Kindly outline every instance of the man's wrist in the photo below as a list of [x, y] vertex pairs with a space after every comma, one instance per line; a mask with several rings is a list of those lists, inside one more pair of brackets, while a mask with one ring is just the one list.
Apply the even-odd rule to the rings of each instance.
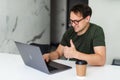
[[76, 49], [74, 52], [73, 58], [77, 59], [78, 53], [78, 51]]

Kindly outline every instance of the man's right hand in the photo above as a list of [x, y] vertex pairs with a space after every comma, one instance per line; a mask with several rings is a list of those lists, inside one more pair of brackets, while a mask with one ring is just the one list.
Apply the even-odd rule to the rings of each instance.
[[51, 54], [47, 53], [43, 55], [44, 60], [47, 62], [51, 61], [50, 60], [50, 55]]

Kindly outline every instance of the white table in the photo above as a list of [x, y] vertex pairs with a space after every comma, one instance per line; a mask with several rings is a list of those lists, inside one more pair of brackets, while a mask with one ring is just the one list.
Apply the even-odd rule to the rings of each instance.
[[[3, 53], [0, 53], [0, 80], [78, 80], [76, 76], [75, 65], [76, 64], [72, 61], [62, 60], [55, 60], [58, 62], [72, 66], [72, 69], [61, 72], [55, 74], [49, 75], [39, 71], [27, 66], [23, 63], [22, 58], [21, 59], [20, 55], [16, 55]], [[98, 67], [96, 66], [89, 66], [87, 67], [87, 71], [86, 78], [83, 80], [119, 80], [120, 78], [120, 66], [105, 65], [105, 66]]]

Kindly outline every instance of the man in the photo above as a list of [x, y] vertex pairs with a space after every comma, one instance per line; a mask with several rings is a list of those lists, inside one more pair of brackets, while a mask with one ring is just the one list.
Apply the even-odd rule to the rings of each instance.
[[90, 24], [90, 19], [92, 14], [92, 10], [91, 9], [88, 5], [82, 4], [77, 4], [79, 5], [75, 5], [70, 11], [70, 23], [72, 27], [69, 28], [65, 33], [57, 49], [54, 51], [50, 53], [43, 55], [43, 58], [47, 61], [57, 59], [64, 55], [65, 58], [76, 59], [80, 60], [84, 60], [87, 61], [88, 64], [91, 65], [101, 66], [105, 64], [106, 60], [106, 54], [105, 39], [103, 29], [99, 26], [95, 24], [91, 23]]

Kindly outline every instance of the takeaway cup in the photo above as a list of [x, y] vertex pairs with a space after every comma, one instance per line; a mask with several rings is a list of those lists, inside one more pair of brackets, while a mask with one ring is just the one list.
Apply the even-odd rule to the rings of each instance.
[[87, 63], [86, 61], [82, 60], [77, 60], [76, 63], [76, 75], [79, 77], [85, 77], [86, 75]]

